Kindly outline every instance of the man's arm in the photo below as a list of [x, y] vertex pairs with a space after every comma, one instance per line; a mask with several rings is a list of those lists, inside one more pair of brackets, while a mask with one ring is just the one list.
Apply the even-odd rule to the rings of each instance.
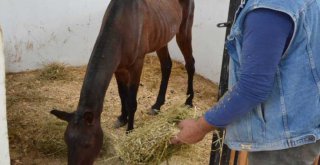
[[[266, 100], [272, 91], [275, 78], [276, 71], [282, 55], [287, 46], [292, 34], [293, 28], [293, 23], [291, 19], [288, 15], [277, 11], [266, 9], [256, 9], [247, 15], [244, 25], [244, 29], [241, 62], [240, 75], [239, 80], [232, 89], [226, 93], [222, 99], [199, 120], [192, 124], [184, 122], [180, 124], [181, 131], [177, 136], [178, 141], [181, 141], [185, 143], [193, 143], [198, 142], [200, 138], [191, 138], [196, 136], [193, 134], [202, 134], [198, 136], [203, 138], [206, 133], [214, 129], [214, 127], [224, 127], [236, 120], [239, 119], [258, 105]], [[211, 129], [205, 129], [206, 131], [197, 132], [196, 129], [199, 130], [203, 127], [207, 127], [211, 125]], [[183, 125], [188, 125], [188, 129], [187, 127]]]

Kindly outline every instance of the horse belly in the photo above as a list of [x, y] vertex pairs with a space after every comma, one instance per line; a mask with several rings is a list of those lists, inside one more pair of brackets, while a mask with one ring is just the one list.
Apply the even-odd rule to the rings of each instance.
[[182, 20], [182, 8], [178, 0], [162, 0], [160, 1], [148, 1], [150, 2], [155, 2], [149, 6], [146, 10], [147, 10], [144, 26], [144, 30], [143, 34], [146, 35], [147, 40], [149, 47], [148, 53], [149, 52], [155, 51], [163, 47], [168, 44], [168, 43], [179, 31]]

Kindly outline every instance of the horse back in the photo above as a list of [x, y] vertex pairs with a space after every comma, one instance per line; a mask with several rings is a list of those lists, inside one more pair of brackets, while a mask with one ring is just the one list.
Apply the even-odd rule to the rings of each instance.
[[163, 47], [179, 32], [181, 25], [186, 17], [184, 16], [189, 7], [188, 4], [194, 0], [112, 0], [109, 5], [104, 18], [100, 33], [106, 33], [107, 30], [110, 35], [109, 40], [113, 38], [117, 38], [117, 40], [121, 41], [118, 47], [121, 49], [122, 59], [121, 65], [128, 65], [128, 63], [135, 61], [136, 58], [147, 53], [155, 51]]

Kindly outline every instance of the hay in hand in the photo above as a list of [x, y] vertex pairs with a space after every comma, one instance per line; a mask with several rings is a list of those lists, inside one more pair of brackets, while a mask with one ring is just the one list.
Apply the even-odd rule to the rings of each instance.
[[167, 111], [167, 112], [159, 114], [160, 115], [150, 121], [146, 121], [142, 127], [137, 128], [133, 131], [124, 137], [120, 138], [116, 141], [116, 150], [118, 155], [125, 163], [130, 164], [158, 164], [171, 156], [175, 152], [182, 149], [183, 145], [173, 145], [169, 143], [170, 138], [172, 138], [178, 131], [176, 124], [183, 119], [195, 117], [195, 111], [184, 107], [175, 107]]
[[55, 63], [51, 63], [46, 65], [45, 66], [41, 71], [39, 77], [39, 79], [44, 80], [64, 80], [68, 78], [69, 76], [68, 72], [67, 71], [66, 66], [65, 64]]

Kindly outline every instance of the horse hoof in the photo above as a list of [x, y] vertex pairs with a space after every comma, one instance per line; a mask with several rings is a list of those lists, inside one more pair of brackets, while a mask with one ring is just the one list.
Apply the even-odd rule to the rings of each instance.
[[185, 107], [189, 109], [192, 108], [193, 108], [193, 107], [192, 103], [191, 105], [187, 104], [185, 104]]
[[133, 131], [133, 129], [131, 130], [126, 130], [126, 133], [127, 135]]
[[118, 119], [115, 123], [114, 126], [115, 129], [117, 129], [126, 125], [127, 123], [127, 121], [122, 121]]
[[146, 113], [149, 115], [153, 115], [151, 116], [159, 115], [157, 114], [161, 111], [160, 110], [154, 109], [150, 109], [150, 111]]

